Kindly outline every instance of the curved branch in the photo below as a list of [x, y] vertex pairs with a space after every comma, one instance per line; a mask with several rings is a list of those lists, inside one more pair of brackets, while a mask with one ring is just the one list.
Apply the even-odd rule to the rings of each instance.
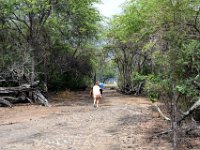
[[164, 115], [162, 111], [160, 109], [157, 104], [153, 103], [153, 104], [156, 108], [159, 113], [165, 120], [170, 121], [171, 121], [171, 119]]

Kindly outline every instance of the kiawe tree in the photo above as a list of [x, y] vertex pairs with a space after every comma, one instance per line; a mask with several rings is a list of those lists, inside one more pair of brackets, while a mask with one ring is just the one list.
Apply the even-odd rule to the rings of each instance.
[[[1, 48], [2, 57], [1, 58], [1, 64], [4, 69], [9, 68], [13, 68], [27, 74], [30, 78], [30, 82], [33, 82], [38, 75], [43, 78], [46, 82], [55, 80], [51, 77], [62, 75], [71, 72], [72, 74], [70, 78], [81, 78], [90, 75], [93, 69], [90, 60], [92, 59], [91, 55], [96, 48], [92, 46], [96, 39], [99, 26], [98, 22], [102, 19], [101, 18], [98, 12], [94, 7], [93, 4], [97, 2], [96, 0], [85, 0], [81, 1], [67, 0], [63, 0], [59, 1], [55, 0], [43, 0], [39, 1], [35, 0], [11, 0], [5, 1], [1, 0], [1, 25], [0, 29], [1, 31], [0, 35], [2, 43]], [[79, 69], [84, 67], [88, 69]]]
[[[99, 22], [101, 20], [101, 16], [94, 6], [97, 1], [95, 0], [85, 0], [81, 1], [77, 0], [25, 0], [0, 0], [0, 44], [0, 86], [7, 86], [0, 89], [1, 96], [8, 95], [0, 99], [0, 103], [10, 106], [12, 102], [21, 101], [25, 101], [34, 102], [31, 100], [39, 101], [48, 106], [48, 103], [42, 94], [36, 89], [41, 89], [47, 92], [48, 88], [51, 90], [75, 89], [86, 88], [92, 80], [90, 78], [94, 69], [93, 63], [96, 48], [95, 44], [98, 37], [99, 27], [100, 29]], [[37, 80], [40, 80], [41, 86], [36, 88], [38, 84]], [[10, 86], [18, 86], [16, 87], [8, 87]]]
[[[99, 22], [101, 18], [98, 12], [93, 6], [96, 1], [87, 0], [81, 1], [74, 1], [63, 1], [62, 4], [58, 3], [55, 7], [57, 13], [55, 14], [59, 20], [59, 24], [57, 24], [57, 30], [51, 32], [56, 32], [59, 37], [55, 37], [55, 41], [56, 45], [53, 50], [54, 55], [51, 55], [51, 60], [54, 61], [56, 60], [58, 63], [53, 64], [52, 71], [52, 76], [55, 80], [54, 81], [58, 83], [62, 85], [62, 84], [57, 77], [55, 79], [56, 74], [64, 75], [65, 84], [71, 87], [76, 88], [82, 84], [86, 87], [89, 82], [89, 78], [91, 78], [93, 70], [93, 61], [96, 49], [95, 44], [98, 37], [98, 33], [100, 26]], [[55, 52], [60, 50], [60, 53]], [[52, 19], [51, 22], [55, 22]], [[58, 76], [60, 79], [59, 75]]]
[[[199, 1], [175, 0], [163, 0], [159, 1], [153, 0], [151, 1], [141, 0], [139, 1], [129, 1], [127, 5], [124, 8], [124, 12], [120, 15], [113, 18], [108, 34], [108, 39], [109, 43], [107, 47], [112, 53], [113, 58], [118, 66], [119, 74], [121, 83], [121, 88], [123, 91], [126, 84], [131, 84], [131, 90], [136, 94], [141, 93], [133, 88], [140, 83], [142, 84], [143, 93], [149, 96], [152, 101], [160, 99], [164, 99], [166, 104], [170, 104], [168, 108], [171, 115], [171, 120], [173, 128], [174, 145], [177, 149], [176, 132], [177, 127], [184, 118], [193, 112], [199, 105], [199, 101], [195, 102], [200, 95], [199, 94], [199, 53], [200, 50], [199, 45], [200, 12], [199, 7]], [[181, 114], [179, 113], [185, 111], [185, 113]]]
[[[138, 74], [143, 74], [143, 72], [148, 72], [148, 70], [144, 70], [144, 66], [148, 66], [151, 64], [151, 60], [148, 55], [150, 52], [147, 51], [147, 49], [152, 49], [154, 45], [152, 40], [150, 36], [156, 29], [156, 27], [152, 27], [151, 24], [157, 18], [151, 19], [150, 13], [156, 11], [155, 9], [152, 9], [154, 3], [150, 2], [144, 8], [143, 1], [135, 3], [130, 2], [126, 5], [124, 10], [124, 14], [114, 17], [111, 24], [111, 29], [108, 30], [109, 47], [110, 51], [113, 55], [113, 59], [116, 61], [118, 68], [121, 81], [120, 87], [124, 91], [126, 86], [129, 86], [132, 90], [136, 87], [132, 82], [132, 77], [133, 71], [140, 73]], [[140, 88], [141, 83], [137, 82], [136, 88]]]

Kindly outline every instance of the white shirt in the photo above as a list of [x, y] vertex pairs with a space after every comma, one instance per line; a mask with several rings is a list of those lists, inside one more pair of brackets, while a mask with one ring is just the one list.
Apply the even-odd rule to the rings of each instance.
[[96, 84], [93, 88], [93, 95], [96, 96], [97, 95], [101, 95], [100, 91], [100, 87], [97, 85]]

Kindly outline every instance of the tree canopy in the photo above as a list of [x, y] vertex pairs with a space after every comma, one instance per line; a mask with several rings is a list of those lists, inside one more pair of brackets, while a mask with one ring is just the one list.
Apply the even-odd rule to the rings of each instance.
[[[122, 14], [114, 16], [111, 20], [107, 28], [107, 39], [108, 43], [104, 46], [108, 56], [112, 56], [112, 60], [116, 65], [118, 72], [118, 84], [121, 92], [126, 94], [145, 95], [149, 97], [152, 102], [159, 100], [162, 100], [166, 104], [171, 117], [174, 138], [173, 139], [174, 147], [178, 148], [175, 139], [176, 135], [175, 131], [178, 124], [187, 116], [196, 110], [193, 114], [194, 118], [199, 120], [199, 111], [195, 109], [200, 106], [199, 92], [200, 88], [200, 31], [200, 1], [198, 0], [191, 1], [185, 0], [133, 0], [129, 0], [124, 6], [124, 10]], [[186, 111], [186, 113], [179, 113]]]
[[93, 55], [95, 52], [95, 44], [99, 34], [101, 16], [93, 5], [99, 1], [95, 0], [63, 0], [59, 1], [55, 0], [9, 0], [7, 1], [1, 0], [0, 19], [0, 40], [1, 44], [0, 49], [1, 56], [0, 61], [1, 69], [15, 70], [22, 74], [26, 73], [30, 77], [30, 81], [33, 82], [35, 78], [39, 77], [49, 84], [50, 88], [79, 88], [88, 84], [89, 78], [93, 72]]

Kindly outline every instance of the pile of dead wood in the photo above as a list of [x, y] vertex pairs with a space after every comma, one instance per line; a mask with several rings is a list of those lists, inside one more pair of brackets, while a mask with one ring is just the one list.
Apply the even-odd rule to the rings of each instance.
[[131, 87], [127, 84], [124, 88], [116, 90], [119, 91], [117, 92], [127, 95], [132, 95], [139, 96], [141, 94], [144, 83], [143, 80], [142, 82], [138, 82], [134, 87]]
[[39, 81], [36, 81], [30, 84], [30, 82], [26, 76], [25, 74], [21, 75], [14, 71], [1, 71], [0, 74], [0, 106], [7, 106], [12, 107], [14, 104], [19, 103], [23, 103], [40, 104], [46, 106], [48, 106], [48, 101], [42, 93], [41, 89], [39, 87]]

